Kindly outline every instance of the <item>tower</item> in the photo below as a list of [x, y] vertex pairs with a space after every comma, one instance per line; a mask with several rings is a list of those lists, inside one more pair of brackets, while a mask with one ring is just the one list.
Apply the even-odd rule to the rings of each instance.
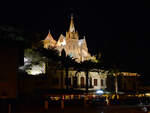
[[70, 26], [68, 32], [66, 32], [66, 39], [77, 39], [78, 41], [79, 38], [78, 33], [75, 29], [74, 23], [73, 18], [74, 20], [73, 15], [72, 13], [71, 15]]
[[74, 59], [78, 62], [80, 62], [90, 59], [91, 56], [89, 52], [88, 51], [87, 45], [85, 37], [83, 39], [79, 39], [79, 37], [78, 33], [75, 28], [74, 23], [74, 18], [72, 14], [70, 20], [70, 25], [68, 31], [66, 32], [66, 36], [65, 36], [61, 34], [57, 41], [54, 40], [50, 32], [49, 32], [47, 36], [43, 42], [44, 42], [44, 48], [48, 49], [51, 48], [58, 50], [61, 56], [62, 51], [65, 51], [66, 56], [69, 56]]
[[73, 14], [71, 14], [71, 18], [69, 31], [70, 32], [74, 33], [73, 32], [75, 33], [75, 30], [73, 18]]

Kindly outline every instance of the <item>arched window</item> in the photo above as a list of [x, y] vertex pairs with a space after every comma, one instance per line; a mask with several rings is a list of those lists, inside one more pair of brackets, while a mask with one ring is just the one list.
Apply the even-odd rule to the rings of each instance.
[[64, 57], [66, 57], [66, 53], [64, 49], [61, 51], [61, 56]]
[[104, 81], [105, 80], [101, 79], [101, 86], [104, 86]]
[[77, 77], [73, 77], [73, 88], [77, 88]]
[[81, 88], [84, 88], [84, 77], [81, 77], [80, 81], [81, 83]]
[[97, 86], [97, 79], [94, 79], [94, 86]]

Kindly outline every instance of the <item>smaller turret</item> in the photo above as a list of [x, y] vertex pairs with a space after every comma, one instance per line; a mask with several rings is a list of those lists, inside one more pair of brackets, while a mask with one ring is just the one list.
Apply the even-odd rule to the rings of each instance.
[[55, 48], [56, 44], [56, 42], [53, 38], [50, 32], [50, 29], [49, 32], [47, 36], [43, 42], [44, 44], [44, 48], [48, 49], [49, 48]]
[[65, 46], [66, 45], [66, 41], [64, 36], [61, 34], [57, 42], [57, 46]]

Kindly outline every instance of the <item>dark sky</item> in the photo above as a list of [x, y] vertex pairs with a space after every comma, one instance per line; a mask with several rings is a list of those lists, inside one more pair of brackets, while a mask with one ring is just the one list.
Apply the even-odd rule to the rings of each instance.
[[100, 50], [104, 58], [105, 62], [112, 64], [120, 65], [129, 70], [139, 72], [148, 75], [149, 71], [149, 60], [150, 54], [149, 56], [150, 44], [150, 18], [149, 14], [150, 10], [150, 4], [145, 1], [138, 2], [124, 1], [107, 1], [93, 2], [95, 1], [90, 2], [82, 0], [84, 1], [58, 1], [40, 2], [36, 1], [32, 2], [24, 2], [16, 3], [12, 2], [6, 3], [1, 4], [0, 12], [1, 23], [21, 25], [28, 31], [40, 32], [44, 36], [40, 38], [45, 38], [50, 28], [52, 35], [56, 40], [62, 32], [65, 36], [66, 29], [67, 31], [69, 26], [70, 20], [70, 15], [72, 11], [74, 15], [75, 26], [78, 31], [81, 38], [85, 35], [86, 37], [89, 50], [91, 53], [95, 53]]

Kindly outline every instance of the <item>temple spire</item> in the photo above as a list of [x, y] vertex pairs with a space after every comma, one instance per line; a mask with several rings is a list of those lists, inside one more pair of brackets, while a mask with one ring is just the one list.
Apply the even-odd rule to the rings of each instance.
[[75, 29], [73, 19], [73, 14], [71, 14], [71, 18], [69, 31], [71, 32], [75, 32]]
[[49, 30], [49, 35], [50, 33], [50, 28]]

